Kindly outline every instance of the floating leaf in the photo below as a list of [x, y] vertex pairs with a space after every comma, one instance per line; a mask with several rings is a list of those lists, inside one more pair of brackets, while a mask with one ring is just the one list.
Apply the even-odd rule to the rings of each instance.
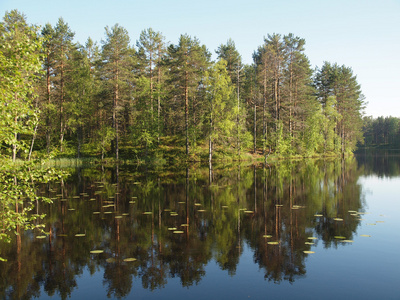
[[343, 221], [343, 219], [341, 218], [333, 218], [333, 220], [338, 221]]
[[79, 199], [81, 197], [79, 196], [73, 196], [74, 199]]
[[73, 208], [69, 208], [68, 211], [75, 211], [75, 209]]
[[108, 211], [104, 212], [104, 214], [112, 214], [112, 212], [111, 211]]
[[201, 206], [203, 204], [199, 203], [196, 203], [193, 205], [197, 206]]
[[104, 250], [93, 250], [89, 252], [92, 254], [99, 254], [104, 252]]
[[100, 214], [100, 212], [93, 212], [93, 214]]
[[85, 237], [85, 234], [75, 234], [75, 237]]
[[244, 212], [244, 213], [248, 214], [252, 214], [255, 212], [253, 211], [247, 210], [245, 211]]
[[351, 240], [342, 240], [339, 242], [348, 243], [352, 243], [355, 241]]
[[206, 212], [206, 210], [202, 209], [196, 211], [200, 212]]
[[90, 198], [89, 201], [95, 201], [97, 199], [93, 198]]
[[175, 234], [182, 234], [185, 232], [183, 231], [176, 230], [172, 232]]
[[187, 203], [183, 201], [179, 201], [181, 202], [178, 202], [178, 204], [185, 204]]
[[274, 205], [277, 207], [283, 207], [283, 205], [279, 204]]
[[129, 216], [129, 213], [123, 213], [122, 216]]
[[177, 228], [175, 227], [170, 227], [172, 228], [168, 228], [168, 230], [173, 231], [177, 230]]
[[145, 212], [142, 214], [147, 215], [151, 215], [153, 213], [151, 212]]
[[115, 219], [120, 219], [124, 217], [121, 216], [115, 216]]
[[385, 223], [385, 221], [376, 221], [376, 223]]
[[313, 216], [318, 217], [323, 217], [323, 215], [321, 214], [316, 214]]
[[190, 225], [188, 224], [181, 224], [181, 227], [188, 227]]
[[271, 238], [273, 236], [271, 235], [263, 235], [264, 238]]
[[136, 258], [127, 258], [122, 261], [126, 262], [133, 262], [137, 260]]
[[371, 235], [361, 234], [363, 235], [359, 235], [362, 237], [371, 237]]
[[335, 239], [343, 239], [343, 240], [347, 238], [343, 236], [334, 236]]
[[372, 226], [377, 224], [373, 223], [368, 223], [365, 225], [372, 225]]
[[311, 242], [305, 242], [306, 245], [315, 245], [315, 243]]
[[316, 252], [313, 251], [302, 251], [306, 254], [312, 254]]
[[357, 211], [351, 210], [347, 211], [350, 213], [357, 213]]
[[318, 238], [316, 237], [309, 237], [306, 239], [312, 240], [316, 240]]
[[43, 239], [47, 237], [46, 235], [42, 235], [40, 236], [36, 236], [37, 239]]
[[267, 244], [273, 245], [277, 245], [280, 243], [277, 241], [270, 241], [272, 242], [267, 242]]
[[134, 201], [129, 201], [130, 204], [134, 204], [136, 202]]
[[225, 205], [223, 206], [221, 207], [223, 208], [227, 208], [229, 207]]

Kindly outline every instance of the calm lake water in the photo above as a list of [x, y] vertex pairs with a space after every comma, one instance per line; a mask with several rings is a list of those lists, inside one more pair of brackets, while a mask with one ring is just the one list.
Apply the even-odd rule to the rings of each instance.
[[368, 154], [343, 161], [324, 161], [282, 162], [268, 166], [228, 166], [214, 169], [210, 175], [208, 168], [197, 167], [170, 171], [153, 171], [122, 166], [111, 168], [92, 167], [67, 169], [72, 175], [64, 181], [52, 183], [39, 188], [38, 194], [53, 198], [54, 204], [40, 206], [37, 211], [47, 214], [44, 222], [48, 236], [40, 239], [40, 232], [27, 232], [10, 244], [0, 244], [0, 255], [9, 261], [0, 263], [0, 299], [39, 299], [100, 299], [115, 298], [140, 299], [400, 299], [400, 155], [391, 153], [383, 155]]

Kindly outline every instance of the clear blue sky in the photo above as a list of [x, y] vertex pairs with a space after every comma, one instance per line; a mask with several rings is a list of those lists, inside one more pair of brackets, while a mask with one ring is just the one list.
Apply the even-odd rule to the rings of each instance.
[[118, 23], [127, 29], [131, 38], [132, 45], [135, 45], [141, 31], [150, 27], [163, 33], [167, 41], [176, 44], [180, 35], [186, 33], [199, 39], [212, 53], [230, 38], [233, 39], [245, 63], [252, 63], [252, 54], [263, 42], [264, 35], [275, 33], [285, 34], [292, 33], [306, 40], [306, 53], [313, 67], [320, 66], [326, 61], [352, 67], [368, 103], [365, 114], [375, 116], [393, 116], [400, 117], [400, 94], [397, 90], [400, 85], [400, 0], [245, 0], [205, 0], [201, 1], [181, 0], [14, 0], [0, 0], [0, 13], [2, 18], [7, 10], [17, 9], [25, 14], [29, 23], [40, 25], [47, 23], [55, 25], [59, 17], [63, 17], [75, 34], [75, 40], [83, 44], [89, 36], [94, 40], [100, 42], [104, 37], [104, 27]]

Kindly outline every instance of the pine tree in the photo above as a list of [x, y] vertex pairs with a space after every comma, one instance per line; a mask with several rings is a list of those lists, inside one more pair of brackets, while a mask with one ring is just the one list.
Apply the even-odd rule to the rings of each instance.
[[[193, 105], [195, 97], [205, 70], [206, 70], [209, 63], [210, 54], [204, 46], [201, 46], [199, 41], [195, 38], [193, 39], [187, 35], [181, 35], [179, 41], [178, 45], [170, 45], [168, 49], [169, 56], [168, 61], [170, 81], [172, 90], [170, 96], [170, 104], [171, 109], [166, 117], [174, 121], [180, 128], [184, 127], [186, 155], [189, 156], [189, 122], [190, 114], [189, 116], [190, 99]], [[182, 105], [184, 108], [184, 126], [180, 121], [182, 114], [174, 115], [174, 109], [181, 110]], [[170, 126], [175, 127], [175, 125], [169, 123]]]
[[129, 46], [130, 40], [127, 30], [117, 24], [115, 24], [112, 28], [106, 27], [105, 30], [106, 38], [103, 42], [101, 57], [101, 78], [104, 84], [104, 92], [105, 96], [111, 104], [112, 116], [112, 127], [114, 130], [114, 140], [113, 147], [115, 152], [115, 156], [118, 161], [119, 155], [120, 124], [121, 122], [120, 117], [128, 100], [130, 100], [130, 89], [128, 83], [132, 78], [133, 58], [133, 49]]

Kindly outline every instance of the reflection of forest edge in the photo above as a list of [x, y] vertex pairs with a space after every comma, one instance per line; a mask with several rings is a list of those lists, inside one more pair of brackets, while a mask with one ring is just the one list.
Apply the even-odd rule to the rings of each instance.
[[[354, 158], [343, 161], [305, 161], [297, 163], [284, 162], [268, 167], [236, 167], [212, 170], [199, 168], [182, 170], [176, 173], [153, 173], [119, 167], [111, 168], [74, 169], [68, 181], [52, 183], [41, 187], [38, 192], [53, 199], [54, 203], [37, 208], [36, 213], [45, 212], [47, 216], [45, 222], [49, 235], [43, 239], [36, 238], [37, 232], [27, 232], [8, 245], [1, 245], [0, 254], [8, 258], [8, 263], [2, 263], [0, 297], [17, 299], [39, 297], [41, 288], [50, 296], [57, 293], [63, 298], [70, 296], [73, 290], [78, 288], [77, 277], [87, 268], [92, 274], [101, 270], [104, 274], [104, 283], [109, 297], [124, 297], [131, 292], [134, 278], [141, 280], [143, 288], [151, 290], [164, 287], [170, 278], [179, 277], [182, 285], [187, 287], [199, 282], [206, 274], [206, 266], [212, 260], [216, 261], [220, 268], [234, 276], [245, 244], [254, 252], [254, 261], [264, 272], [265, 279], [276, 282], [287, 280], [292, 282], [306, 274], [305, 251], [312, 249], [314, 243], [323, 243], [324, 247], [343, 245], [337, 237], [352, 238], [360, 221], [356, 211], [362, 211], [364, 202], [361, 187], [357, 182], [362, 173]], [[91, 250], [105, 250], [99, 254], [90, 254]], [[135, 262], [125, 262], [126, 258], [136, 258]]]

